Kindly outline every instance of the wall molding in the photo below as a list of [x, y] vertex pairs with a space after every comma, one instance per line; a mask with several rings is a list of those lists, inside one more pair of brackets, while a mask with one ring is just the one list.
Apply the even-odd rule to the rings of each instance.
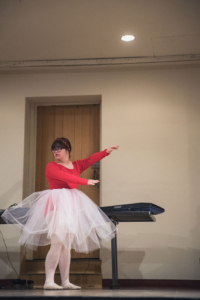
[[4, 61], [0, 62], [0, 69], [17, 69], [34, 68], [67, 67], [88, 66], [111, 65], [127, 65], [142, 64], [155, 63], [178, 62], [185, 62], [200, 61], [200, 54], [189, 54], [187, 55], [180, 55], [158, 56], [136, 57], [129, 57], [109, 58], [105, 58], [83, 59], [73, 59], [51, 60], [47, 60], [15, 61]]

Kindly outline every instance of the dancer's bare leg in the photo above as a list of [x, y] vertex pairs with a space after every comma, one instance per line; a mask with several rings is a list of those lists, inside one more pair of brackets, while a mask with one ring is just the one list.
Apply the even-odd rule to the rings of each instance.
[[68, 243], [69, 247], [67, 250], [63, 244], [63, 246], [60, 254], [59, 265], [60, 272], [62, 281], [62, 285], [64, 289], [81, 289], [81, 287], [75, 285], [69, 282], [69, 275], [71, 259], [71, 244], [73, 237], [73, 235], [71, 235], [70, 234]]
[[63, 289], [63, 287], [58, 285], [54, 282], [54, 277], [56, 268], [58, 264], [61, 252], [63, 245], [61, 242], [56, 242], [58, 243], [52, 243], [49, 251], [46, 257], [45, 264], [45, 266], [46, 280], [44, 285], [44, 289]]

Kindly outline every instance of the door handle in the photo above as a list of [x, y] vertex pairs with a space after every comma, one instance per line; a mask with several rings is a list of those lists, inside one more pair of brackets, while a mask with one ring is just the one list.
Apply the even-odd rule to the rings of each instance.
[[[93, 178], [95, 180], [99, 180], [98, 172], [95, 170], [94, 169]], [[95, 186], [99, 187], [100, 185], [99, 181], [98, 183], [95, 184]]]

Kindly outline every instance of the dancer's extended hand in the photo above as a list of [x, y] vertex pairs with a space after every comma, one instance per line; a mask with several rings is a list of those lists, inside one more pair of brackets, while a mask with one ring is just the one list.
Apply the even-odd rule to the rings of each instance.
[[100, 181], [98, 180], [89, 179], [88, 181], [88, 185], [94, 185]]
[[120, 147], [118, 146], [114, 146], [107, 148], [107, 150], [106, 150], [109, 155], [113, 150], [116, 150]]

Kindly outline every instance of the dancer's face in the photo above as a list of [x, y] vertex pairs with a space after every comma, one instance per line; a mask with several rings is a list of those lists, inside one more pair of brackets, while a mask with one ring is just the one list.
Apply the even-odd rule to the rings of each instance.
[[56, 161], [65, 162], [69, 160], [69, 151], [65, 150], [67, 149], [62, 149], [58, 148], [56, 152], [56, 148], [53, 153], [54, 153], [54, 157]]

